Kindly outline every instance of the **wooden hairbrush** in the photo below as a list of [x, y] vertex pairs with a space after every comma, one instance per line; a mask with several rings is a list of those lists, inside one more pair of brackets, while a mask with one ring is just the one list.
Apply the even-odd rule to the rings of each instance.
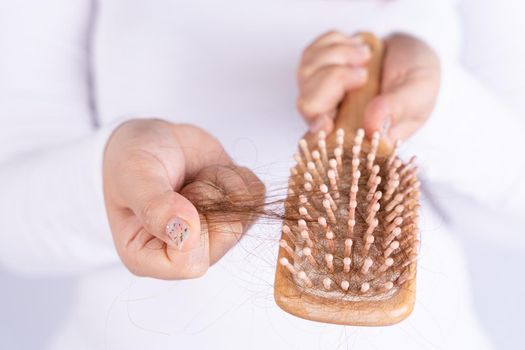
[[362, 124], [364, 111], [368, 102], [379, 93], [383, 52], [382, 42], [369, 33], [362, 33], [363, 39], [371, 47], [372, 57], [368, 65], [368, 83], [360, 89], [347, 94], [340, 107], [333, 132], [327, 136], [322, 132], [316, 135], [307, 133], [299, 143], [299, 153], [295, 155], [297, 163], [291, 170], [275, 282], [274, 296], [277, 304], [284, 310], [296, 316], [310, 320], [337, 324], [363, 326], [382, 326], [394, 324], [406, 318], [412, 311], [415, 300], [416, 259], [419, 248], [418, 222], [419, 184], [414, 157], [404, 164], [397, 155], [398, 142], [392, 147], [382, 141], [378, 131], [372, 135], [371, 140], [365, 139]]

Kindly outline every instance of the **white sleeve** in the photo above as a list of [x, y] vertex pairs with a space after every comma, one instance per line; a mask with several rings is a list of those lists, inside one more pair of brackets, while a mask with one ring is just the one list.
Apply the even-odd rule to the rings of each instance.
[[417, 155], [425, 178], [432, 182], [445, 184], [457, 191], [495, 210], [521, 218], [525, 210], [525, 137], [525, 124], [519, 116], [481, 83], [464, 69], [457, 65], [444, 71], [441, 92], [434, 114], [427, 122], [405, 145], [407, 151]]
[[48, 1], [28, 0], [0, 1], [0, 242], [0, 264], [7, 268], [28, 273], [58, 273], [79, 271], [117, 260], [106, 218], [101, 187], [101, 162], [105, 142], [111, 131], [111, 127], [96, 131], [96, 122], [90, 103], [88, 43], [92, 6], [91, 1], [52, 0]]
[[378, 11], [378, 15], [370, 19], [370, 29], [382, 36], [397, 32], [403, 32], [414, 36], [424, 41], [434, 49], [442, 61], [447, 61], [454, 60], [459, 57], [461, 41], [461, 26], [460, 17], [457, 7], [457, 0], [424, 1], [418, 0], [397, 0], [395, 1], [384, 1], [380, 2], [381, 11]]
[[525, 27], [523, 23], [523, 16], [525, 12], [525, 2], [521, 0], [462, 0], [460, 9], [463, 25], [463, 30], [465, 38], [462, 59], [466, 67], [497, 93], [499, 97], [511, 106], [524, 117], [525, 111], [525, 65], [525, 42], [523, 38], [525, 34]]
[[[446, 184], [461, 193], [498, 211], [521, 216], [525, 209], [525, 160], [524, 156], [525, 142], [523, 136], [525, 129], [524, 120], [491, 91], [485, 88], [482, 83], [466, 70], [462, 68], [460, 59], [463, 49], [463, 24], [458, 0], [448, 0], [428, 2], [417, 0], [398, 0], [386, 3], [380, 18], [375, 18], [373, 29], [384, 35], [398, 31], [405, 32], [420, 38], [428, 43], [437, 52], [442, 64], [442, 79], [441, 90], [434, 113], [425, 126], [414, 135], [405, 145], [406, 154], [417, 154], [423, 170], [423, 175], [429, 182]], [[472, 0], [474, 6], [478, 6], [478, 2]]]

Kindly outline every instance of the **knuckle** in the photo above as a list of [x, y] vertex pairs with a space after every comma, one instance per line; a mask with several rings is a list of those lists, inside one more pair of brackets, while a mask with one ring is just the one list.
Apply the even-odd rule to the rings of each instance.
[[124, 255], [120, 257], [124, 265], [128, 270], [129, 272], [135, 276], [140, 277], [146, 277], [147, 275], [142, 267], [138, 262], [137, 260], [132, 258], [127, 255]]
[[302, 66], [307, 63], [310, 59], [312, 52], [314, 48], [313, 44], [304, 49], [302, 53], [299, 61], [299, 65]]
[[375, 112], [379, 112], [379, 113], [388, 111], [390, 106], [391, 106], [393, 101], [391, 99], [388, 95], [384, 95], [378, 97], [370, 103], [370, 109], [374, 111]]
[[302, 53], [299, 61], [300, 65], [303, 65], [308, 62], [309, 59], [311, 55], [312, 50], [313, 50], [312, 46], [309, 46], [305, 48]]
[[302, 65], [298, 70], [297, 74], [298, 80], [300, 82], [305, 80], [309, 77], [311, 73], [311, 69], [306, 65]]
[[342, 44], [333, 44], [329, 49], [331, 53], [334, 57], [338, 57], [340, 61], [345, 62], [348, 64], [356, 63], [360, 63], [368, 56], [364, 51], [359, 51], [354, 47]]
[[208, 137], [208, 136], [212, 137], [211, 136], [207, 131], [200, 127], [195, 125], [189, 124], [178, 124], [177, 126], [185, 131], [185, 132], [193, 134], [196, 134]]
[[257, 176], [253, 175], [253, 179], [249, 184], [250, 187], [253, 191], [255, 193], [262, 196], [266, 193], [266, 187], [265, 185]]
[[324, 42], [326, 42], [335, 41], [344, 37], [346, 36], [342, 33], [338, 31], [334, 30], [329, 30], [316, 38], [304, 51], [303, 57], [308, 56], [311, 51], [312, 51], [319, 46]]
[[135, 276], [138, 277], [148, 277], [147, 274], [145, 274], [143, 270], [139, 268], [134, 267], [126, 266], [129, 272]]
[[244, 194], [248, 196], [247, 201], [253, 204], [261, 201], [264, 197], [266, 190], [264, 183], [248, 168], [244, 167], [237, 167], [234, 171], [240, 176], [243, 182], [244, 188], [242, 191]]
[[309, 99], [307, 99], [303, 96], [299, 96], [296, 101], [296, 105], [298, 110], [307, 120], [311, 119], [312, 114], [311, 111], [311, 103]]
[[325, 50], [335, 55], [340, 55], [349, 54], [353, 52], [352, 48], [347, 45], [344, 45], [339, 43], [335, 43], [330, 45], [329, 45]]
[[333, 29], [326, 32], [326, 33], [321, 36], [321, 38], [326, 39], [336, 39], [342, 37], [344, 37], [344, 34], [341, 32]]
[[328, 79], [332, 81], [340, 82], [344, 82], [346, 79], [348, 75], [348, 68], [341, 66], [337, 66], [333, 65], [335, 66], [330, 66], [325, 68], [325, 73]]
[[154, 201], [150, 199], [143, 206], [140, 214], [143, 219], [145, 225], [147, 225], [151, 219], [152, 215], [155, 211], [155, 205]]
[[208, 262], [203, 261], [198, 263], [185, 264], [182, 268], [179, 273], [180, 277], [184, 279], [193, 279], [201, 277], [205, 275], [208, 270], [209, 266]]
[[[147, 230], [158, 230], [159, 220], [161, 209], [161, 201], [157, 198], [152, 198], [147, 200], [141, 209], [140, 216], [142, 219], [143, 224]], [[159, 232], [149, 232], [152, 234], [155, 234]]]

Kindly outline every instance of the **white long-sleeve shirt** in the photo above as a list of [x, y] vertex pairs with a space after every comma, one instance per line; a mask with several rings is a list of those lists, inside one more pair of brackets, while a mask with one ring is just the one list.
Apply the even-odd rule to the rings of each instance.
[[[91, 346], [101, 346], [101, 341], [122, 349], [128, 343], [123, 335], [139, 331], [112, 319], [104, 321], [106, 302], [125, 286], [126, 275], [120, 266], [102, 273], [100, 267], [118, 262], [106, 220], [101, 188], [101, 165], [105, 142], [119, 119], [136, 116], [156, 116], [175, 121], [196, 123], [217, 135], [234, 159], [257, 170], [268, 184], [285, 177], [289, 158], [304, 127], [294, 107], [296, 92], [294, 74], [300, 53], [306, 44], [322, 32], [333, 28], [347, 31], [372, 30], [380, 34], [401, 30], [422, 37], [438, 51], [444, 64], [444, 91], [435, 114], [427, 127], [409, 143], [407, 151], [419, 155], [428, 179], [445, 183], [487, 202], [501, 201], [501, 187], [494, 186], [486, 172], [485, 152], [502, 154], [498, 148], [486, 146], [488, 137], [501, 128], [499, 124], [489, 122], [495, 114], [513, 126], [505, 135], [519, 135], [522, 127], [511, 112], [505, 109], [456, 65], [461, 37], [453, 1], [424, 2], [413, 0], [385, 1], [215, 1], [195, 0], [190, 2], [172, 1], [109, 0], [100, 2], [59, 0], [47, 1], [16, 0], [0, 3], [0, 231], [0, 265], [12, 270], [35, 274], [82, 272], [85, 276], [79, 283], [78, 298], [91, 306], [76, 306], [69, 321], [52, 342], [54, 348], [66, 348], [78, 333], [93, 335]], [[229, 290], [233, 287], [222, 284], [235, 265], [230, 257], [201, 280], [174, 284], [178, 296], [190, 297], [192, 290], [203, 291], [215, 284]], [[458, 270], [458, 275], [451, 276], [456, 282], [463, 298], [467, 298], [461, 255], [450, 238], [434, 243], [451, 254], [444, 271]], [[524, 162], [505, 162], [498, 179], [509, 184], [518, 179]], [[458, 317], [465, 325], [457, 330], [476, 337], [476, 325], [466, 303], [458, 309]], [[91, 334], [81, 327], [85, 322], [110, 325], [110, 335]], [[435, 314], [422, 312], [421, 306], [418, 315], [402, 329], [407, 333], [421, 319], [431, 319]], [[511, 137], [497, 141], [506, 150], [521, 147], [522, 140]], [[188, 302], [174, 309], [186, 323], [195, 310], [183, 311]], [[425, 337], [445, 345], [457, 338], [443, 339], [430, 331]], [[303, 323], [286, 318], [284, 328]], [[452, 327], [445, 314], [438, 325]], [[389, 331], [384, 339], [397, 339], [396, 331]], [[179, 341], [192, 343], [192, 337], [186, 333]], [[426, 342], [413, 336], [413, 347]], [[94, 295], [104, 302], [95, 306]]]
[[90, 1], [55, 0], [46, 2], [34, 1], [4, 1], [0, 6], [0, 140], [0, 235], [3, 242], [0, 246], [0, 264], [12, 269], [34, 273], [76, 271], [116, 261], [105, 216], [101, 188], [101, 162], [106, 133], [96, 128], [97, 117], [91, 105], [93, 92], [90, 83], [90, 61], [89, 50], [91, 30], [92, 5]]
[[[223, 124], [223, 119], [271, 106], [269, 113], [291, 119], [297, 116], [292, 108], [295, 92], [292, 72], [302, 48], [322, 31], [334, 28], [348, 31], [369, 29], [381, 34], [396, 30], [407, 31], [424, 38], [437, 49], [450, 75], [466, 73], [449, 66], [458, 56], [459, 31], [455, 13], [450, 10], [453, 0], [432, 5], [418, 1], [321, 2], [315, 1], [296, 1], [287, 4], [268, 0], [262, 6], [258, 1], [226, 2], [193, 1], [190, 5], [170, 0], [147, 5], [140, 1], [104, 1], [97, 8], [89, 1], [4, 1], [0, 13], [0, 78], [0, 140], [0, 211], [6, 219], [0, 220], [0, 231], [5, 244], [0, 246], [0, 262], [10, 268], [34, 272], [79, 270], [115, 261], [101, 197], [101, 160], [105, 140], [111, 130], [99, 130], [120, 117], [151, 115], [197, 123], [212, 131]], [[475, 109], [479, 94], [460, 91], [455, 80], [445, 75], [444, 103], [438, 106], [438, 112], [417, 140], [424, 140], [416, 149], [431, 179], [447, 180], [468, 193], [499, 204], [501, 189], [514, 191], [518, 177], [511, 175], [525, 172], [523, 163], [517, 159], [509, 166], [504, 163], [494, 165], [500, 181], [481, 183], [489, 177], [480, 176], [492, 155], [509, 163], [500, 150], [520, 148], [518, 141], [508, 137], [490, 152], [485, 142], [491, 131], [496, 134], [503, 122], [487, 123]], [[464, 137], [466, 142], [448, 141], [446, 147], [435, 141], [449, 139], [447, 135]], [[519, 138], [520, 125], [499, 131]], [[494, 114], [502, 114], [498, 103], [490, 103]], [[506, 110], [500, 118], [513, 119]], [[463, 99], [463, 104], [455, 104], [454, 98]], [[212, 121], [202, 119], [216, 114]], [[454, 149], [468, 147], [465, 153]], [[272, 84], [279, 84], [279, 90], [274, 90]]]
[[[239, 62], [278, 63], [281, 69], [292, 70], [303, 46], [322, 31], [336, 26], [344, 29], [376, 27], [380, 32], [411, 27], [402, 21], [388, 25], [376, 21], [370, 24], [359, 16], [353, 15], [344, 23], [348, 10], [333, 18], [333, 9], [341, 5], [305, 1], [290, 5], [268, 0], [258, 11], [265, 11], [247, 23], [245, 19], [257, 2], [223, 2], [195, 1], [190, 5], [169, 1], [146, 5], [141, 1], [104, 1], [97, 7], [90, 1], [43, 1], [4, 1], [1, 10], [0, 106], [2, 147], [0, 151], [0, 212], [8, 219], [0, 220], [0, 232], [5, 243], [0, 248], [0, 262], [8, 268], [30, 272], [58, 272], [83, 269], [115, 261], [101, 197], [101, 162], [106, 133], [97, 129], [125, 115], [136, 116], [158, 115], [170, 119], [196, 122], [203, 113], [194, 107], [198, 99], [205, 98], [205, 113], [230, 114], [229, 108], [243, 99], [231, 88], [227, 95], [217, 94], [213, 82], [222, 84], [259, 85], [261, 77], [252, 72], [234, 71]], [[281, 26], [293, 10], [304, 11], [302, 21], [290, 29], [290, 40], [277, 41], [278, 31], [268, 21], [273, 20]], [[273, 54], [257, 61], [243, 46], [250, 42], [261, 48], [266, 44]], [[286, 108], [293, 103], [295, 90], [292, 75], [279, 78], [285, 85], [281, 88], [288, 98]], [[350, 5], [361, 8], [363, 12], [381, 11], [382, 4]], [[319, 22], [309, 22], [317, 7], [326, 13]], [[237, 11], [228, 17], [216, 16], [225, 5]], [[415, 21], [418, 11], [429, 11], [412, 1]], [[382, 12], [397, 17], [399, 6]], [[422, 27], [421, 34], [430, 36], [431, 27]], [[257, 99], [259, 91], [252, 89], [252, 99]], [[200, 28], [202, 22], [217, 29]], [[183, 76], [197, 66], [193, 76]], [[276, 42], [257, 43], [262, 38]], [[296, 116], [287, 108], [290, 120]], [[189, 81], [194, 82], [188, 97]], [[228, 106], [224, 106], [224, 97], [229, 98]], [[350, 26], [350, 19], [360, 19]], [[190, 21], [197, 16], [201, 19], [196, 22]]]

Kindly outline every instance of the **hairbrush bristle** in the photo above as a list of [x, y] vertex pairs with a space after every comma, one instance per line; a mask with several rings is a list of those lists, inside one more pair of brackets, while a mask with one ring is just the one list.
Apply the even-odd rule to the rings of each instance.
[[300, 153], [295, 155], [296, 165], [291, 169], [290, 191], [287, 206], [296, 208], [297, 219], [289, 218], [283, 226], [283, 236], [280, 245], [287, 254], [280, 259], [280, 264], [285, 267], [296, 285], [302, 288], [304, 292], [335, 299], [346, 298], [362, 300], [388, 297], [415, 276], [410, 266], [417, 258], [419, 243], [417, 232], [419, 185], [414, 156], [405, 165], [396, 154], [401, 142], [396, 142], [391, 153], [384, 155], [379, 152], [380, 134], [375, 132], [369, 141], [365, 141], [365, 133], [361, 128], [353, 135], [349, 135], [339, 128], [330, 147], [324, 132], [319, 133], [316, 142], [308, 143], [306, 139], [301, 139], [299, 143]]

